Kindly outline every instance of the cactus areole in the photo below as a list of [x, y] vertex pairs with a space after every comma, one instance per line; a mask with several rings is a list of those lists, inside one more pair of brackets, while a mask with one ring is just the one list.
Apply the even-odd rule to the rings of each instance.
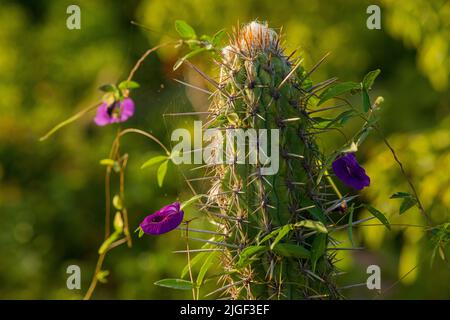
[[307, 111], [313, 87], [308, 73], [297, 60], [293, 60], [284, 54], [280, 35], [263, 23], [252, 22], [235, 31], [231, 44], [222, 49], [222, 62], [218, 89], [214, 92], [209, 109], [210, 117], [207, 128], [228, 128], [279, 130], [279, 167], [277, 173], [272, 175], [260, 174], [264, 164], [248, 161], [211, 165], [212, 180], [205, 209], [218, 227], [218, 232], [224, 235], [213, 239], [219, 244], [209, 244], [210, 247], [219, 246], [221, 263], [224, 269], [219, 282], [223, 285], [216, 292], [234, 299], [285, 299], [336, 298], [340, 297], [333, 282], [333, 257], [327, 250], [330, 239], [325, 225], [332, 223], [326, 212], [330, 203], [337, 200], [321, 171], [324, 157], [315, 141], [314, 124]]

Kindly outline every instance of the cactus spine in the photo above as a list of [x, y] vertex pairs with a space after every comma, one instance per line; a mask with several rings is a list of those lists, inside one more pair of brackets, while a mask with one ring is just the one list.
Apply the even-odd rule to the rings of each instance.
[[293, 61], [283, 53], [279, 35], [265, 24], [252, 22], [235, 32], [230, 45], [224, 48], [218, 88], [211, 100], [208, 128], [279, 129], [279, 172], [274, 175], [261, 175], [260, 165], [235, 163], [216, 165], [211, 168], [214, 177], [208, 196], [206, 208], [219, 226], [219, 231], [225, 235], [221, 240], [221, 261], [224, 271], [220, 279], [223, 286], [216, 291], [235, 299], [305, 299], [313, 297], [335, 298], [339, 296], [332, 279], [333, 268], [332, 257], [326, 249], [330, 239], [326, 231], [320, 232], [302, 225], [302, 221], [314, 225], [315, 221], [327, 224], [326, 204], [333, 200], [326, 191], [329, 187], [323, 179], [319, 179], [323, 157], [315, 142], [314, 124], [306, 110], [314, 91], [308, 74], [298, 61]]

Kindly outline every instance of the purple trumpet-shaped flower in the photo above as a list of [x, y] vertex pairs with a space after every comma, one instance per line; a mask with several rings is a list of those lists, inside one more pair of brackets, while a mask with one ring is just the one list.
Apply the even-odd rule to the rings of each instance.
[[120, 101], [115, 101], [109, 105], [107, 102], [104, 102], [98, 107], [96, 116], [94, 122], [99, 126], [104, 126], [108, 124], [115, 123], [124, 122], [134, 114], [135, 108], [133, 100], [130, 98], [126, 98]]
[[360, 190], [365, 187], [370, 185], [370, 179], [367, 175], [363, 167], [359, 165], [354, 154], [352, 153], [348, 153], [338, 158], [332, 163], [332, 167], [334, 172], [339, 179], [346, 185], [355, 189]]
[[161, 209], [153, 214], [148, 216], [141, 222], [140, 227], [144, 233], [154, 235], [158, 235], [166, 233], [178, 227], [181, 223], [183, 219], [184, 213], [180, 208], [180, 202], [173, 202], [175, 203], [166, 206]]

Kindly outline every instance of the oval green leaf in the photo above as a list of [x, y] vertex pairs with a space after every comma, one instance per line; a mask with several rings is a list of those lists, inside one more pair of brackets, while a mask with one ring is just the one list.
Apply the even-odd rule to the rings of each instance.
[[365, 206], [374, 217], [375, 217], [386, 226], [386, 228], [390, 230], [391, 228], [389, 222], [383, 213], [369, 205], [365, 205]]
[[157, 178], [158, 186], [161, 187], [162, 187], [164, 180], [165, 177], [167, 172], [168, 164], [168, 160], [164, 161], [159, 167], [157, 171]]
[[151, 158], [144, 163], [141, 167], [141, 169], [143, 169], [159, 163], [164, 161], [168, 159], [168, 157], [166, 156], [156, 156], [152, 158]]
[[196, 283], [197, 287], [200, 287], [202, 285], [204, 277], [205, 277], [206, 273], [214, 263], [216, 258], [217, 258], [218, 254], [217, 252], [213, 252], [211, 253], [210, 253], [204, 262], [201, 268], [197, 277]]
[[238, 263], [237, 261], [237, 265], [238, 267], [242, 267], [244, 266], [249, 262], [252, 257], [267, 250], [267, 246], [248, 246], [240, 253]]
[[316, 266], [319, 259], [324, 255], [326, 248], [327, 239], [327, 235], [325, 234], [318, 234], [313, 241], [311, 251], [311, 255], [312, 271], [315, 272]]
[[189, 24], [182, 20], [176, 20], [175, 23], [175, 28], [179, 35], [184, 39], [194, 39], [196, 38], [196, 34], [195, 31]]
[[367, 90], [371, 89], [372, 86], [376, 78], [377, 78], [381, 71], [380, 69], [376, 69], [376, 70], [371, 71], [365, 75], [365, 76], [362, 83], [363, 84], [363, 88]]
[[277, 243], [279, 244], [275, 245], [272, 251], [281, 256], [289, 258], [300, 258], [309, 259], [311, 255], [310, 251], [309, 251], [305, 248], [299, 245], [292, 244], [286, 243]]
[[118, 85], [118, 87], [120, 90], [131, 89], [139, 88], [140, 85], [137, 82], [129, 80], [126, 80], [122, 82]]
[[163, 287], [165, 287], [178, 290], [191, 290], [193, 287], [192, 283], [189, 281], [181, 279], [163, 279], [153, 283], [156, 285]]
[[320, 99], [318, 105], [320, 105], [324, 102], [332, 98], [347, 92], [349, 92], [353, 90], [360, 90], [362, 86], [358, 83], [354, 82], [343, 82], [345, 83], [340, 83], [328, 88], [321, 94]]

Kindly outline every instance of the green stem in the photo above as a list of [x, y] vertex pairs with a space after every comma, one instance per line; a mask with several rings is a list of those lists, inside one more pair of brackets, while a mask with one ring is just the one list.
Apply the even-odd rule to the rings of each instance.
[[82, 110], [66, 120], [60, 123], [54, 127], [48, 132], [43, 136], [39, 138], [39, 141], [44, 141], [56, 132], [65, 126], [77, 120], [83, 116], [85, 114], [95, 109], [100, 105], [98, 104], [97, 104]]

